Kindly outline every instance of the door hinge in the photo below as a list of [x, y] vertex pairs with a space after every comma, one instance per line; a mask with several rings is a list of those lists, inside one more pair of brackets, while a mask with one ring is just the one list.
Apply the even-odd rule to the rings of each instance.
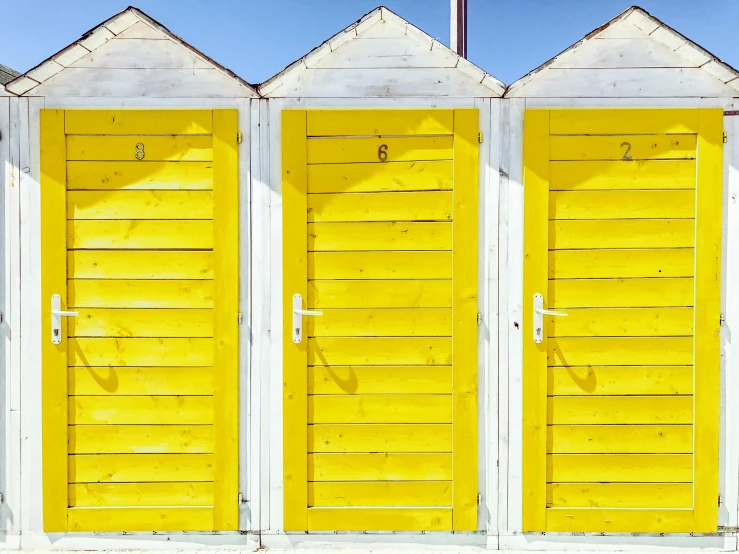
[[478, 325], [482, 324], [482, 314], [478, 313], [476, 319]]
[[243, 136], [241, 132], [237, 132], [236, 136], [237, 144], [241, 144], [243, 140]]
[[479, 143], [483, 143], [484, 137], [483, 132], [479, 132], [478, 135], [478, 141]]
[[725, 314], [720, 314], [719, 319], [719, 323], [720, 325], [724, 325], [725, 323], [726, 317], [725, 319]]
[[477, 498], [477, 504], [479, 507], [482, 503], [482, 497], [481, 493], [478, 493]]
[[718, 498], [718, 507], [720, 507], [724, 504], [723, 503], [721, 495], [719, 495]]
[[728, 136], [727, 132], [723, 132], [723, 143], [728, 143]]
[[238, 315], [238, 324], [242, 324], [243, 322], [243, 313], [239, 312]]

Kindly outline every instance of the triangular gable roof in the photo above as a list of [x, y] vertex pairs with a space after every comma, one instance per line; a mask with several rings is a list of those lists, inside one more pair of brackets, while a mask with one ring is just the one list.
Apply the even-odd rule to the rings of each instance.
[[137, 8], [131, 6], [87, 32], [79, 39], [30, 70], [9, 82], [6, 86], [7, 91], [17, 95], [27, 95], [37, 87], [53, 77], [66, 68], [72, 66], [82, 58], [93, 52], [118, 36], [124, 36], [146, 38], [167, 38], [187, 50], [206, 67], [217, 70], [235, 83], [246, 97], [258, 98], [255, 88], [232, 72], [187, 43], [155, 20]]
[[[400, 76], [405, 67], [418, 73], [414, 78], [419, 94], [404, 94], [400, 87], [393, 88], [392, 79], [389, 90], [378, 86], [376, 93], [369, 95], [381, 97], [402, 96], [434, 96], [432, 83], [424, 83], [423, 75], [431, 76], [433, 70], [445, 68], [461, 79], [470, 83], [466, 88], [471, 92], [462, 96], [501, 97], [506, 86], [491, 75], [487, 73], [384, 6], [380, 6], [370, 12], [258, 86], [259, 93], [264, 97], [309, 96], [320, 86], [307, 87], [307, 83], [315, 84], [310, 77], [311, 70], [320, 69], [397, 72]], [[393, 52], [392, 57], [405, 59], [408, 66], [392, 65], [362, 65], [371, 62], [371, 56], [362, 56], [359, 45], [352, 50], [352, 41], [363, 38], [406, 38], [419, 44], [409, 53]], [[340, 80], [348, 87], [352, 87], [351, 78]], [[341, 57], [344, 63], [340, 66], [331, 63]], [[443, 89], [443, 83], [439, 82], [439, 91]]]
[[[557, 94], [560, 87], [552, 86], [551, 94], [543, 93], [555, 80], [561, 80], [564, 87], [566, 79], [558, 79], [556, 75], [547, 74], [547, 70], [573, 68], [649, 70], [663, 72], [669, 82], [665, 83], [664, 89], [683, 87], [687, 92], [675, 96], [701, 96], [700, 92], [705, 92], [710, 96], [736, 96], [739, 89], [739, 72], [700, 46], [638, 6], [632, 6], [585, 37], [509, 86], [504, 97], [555, 96], [579, 96], [575, 94]], [[617, 96], [618, 81], [614, 81], [613, 91], [608, 91], [608, 83], [601, 87], [600, 91], [595, 87], [593, 96]], [[624, 50], [619, 52], [614, 48], [606, 49], [605, 41], [597, 39], [634, 39], [621, 41]], [[591, 60], [595, 65], [575, 65], [574, 60]], [[626, 50], [627, 42], [637, 45], [637, 50], [632, 49], [631, 58]], [[569, 72], [570, 86], [576, 86], [577, 75]], [[687, 89], [693, 87], [697, 94], [688, 94]], [[638, 39], [654, 39], [649, 44]], [[617, 41], [608, 41], [612, 47]], [[638, 93], [634, 96], [652, 95]], [[649, 64], [650, 59], [658, 63]], [[641, 52], [638, 48], [648, 48]]]

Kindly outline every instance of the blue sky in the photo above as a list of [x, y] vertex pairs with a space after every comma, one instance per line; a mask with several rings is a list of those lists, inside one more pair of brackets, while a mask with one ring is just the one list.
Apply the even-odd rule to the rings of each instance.
[[[133, 0], [136, 6], [191, 44], [253, 84], [263, 81], [378, 5], [382, 0]], [[628, 7], [628, 0], [469, 0], [469, 59], [508, 85]], [[55, 0], [0, 0], [0, 11], [12, 24], [3, 25], [0, 34], [0, 63], [25, 72], [129, 4], [125, 1], [105, 0], [77, 0], [70, 2]], [[739, 0], [641, 0], [642, 7], [733, 66], [739, 68]], [[445, 44], [449, 42], [449, 0], [384, 0], [386, 6]]]

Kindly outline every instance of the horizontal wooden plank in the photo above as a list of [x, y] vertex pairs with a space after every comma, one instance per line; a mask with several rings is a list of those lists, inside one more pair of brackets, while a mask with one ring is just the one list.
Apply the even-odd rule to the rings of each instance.
[[366, 136], [389, 135], [432, 135], [453, 134], [453, 110], [414, 110], [370, 109], [368, 110], [311, 110], [307, 112], [307, 133], [308, 137], [321, 136]]
[[363, 454], [341, 453], [317, 453], [308, 455], [308, 481], [443, 481], [452, 479], [452, 455], [444, 453], [429, 454], [395, 453], [367, 453]]
[[307, 301], [309, 309], [332, 308], [448, 308], [452, 306], [452, 280], [316, 280], [308, 282], [308, 296]]
[[621, 160], [625, 163], [631, 163], [635, 160], [679, 159], [694, 159], [696, 155], [696, 144], [697, 140], [695, 135], [625, 135], [603, 136], [555, 136], [550, 137], [550, 159], [554, 161], [577, 160]]
[[80, 507], [69, 509], [67, 513], [68, 528], [70, 532], [119, 532], [123, 530], [130, 532], [170, 531], [176, 532], [189, 531], [204, 531], [213, 530], [214, 524], [213, 508], [192, 507], [172, 508], [117, 508], [96, 508]]
[[81, 367], [68, 367], [68, 390], [71, 395], [179, 395], [183, 396], [194, 395], [213, 395], [213, 367], [207, 367]]
[[567, 396], [548, 397], [548, 424], [553, 425], [633, 425], [664, 424], [668, 425], [691, 424], [693, 420], [693, 396]]
[[213, 218], [213, 199], [211, 191], [172, 190], [157, 191], [153, 190], [142, 190], [104, 191], [85, 190], [81, 191], [68, 191], [67, 196], [67, 219], [128, 220], [149, 220], [153, 219], [176, 220], [186, 217], [195, 220], [207, 220]]
[[213, 310], [209, 309], [168, 310], [164, 309], [118, 309], [80, 308], [78, 317], [67, 319], [69, 337], [213, 337]]
[[213, 281], [205, 280], [91, 280], [68, 280], [68, 294], [67, 301], [69, 306], [75, 308], [181, 308], [204, 309], [214, 307], [214, 288]]
[[585, 219], [590, 220], [611, 219], [692, 219], [695, 215], [695, 192], [690, 190], [626, 191], [611, 190], [607, 191], [559, 191], [549, 192], [549, 216], [551, 220], [574, 220]]
[[209, 425], [213, 423], [213, 398], [209, 396], [71, 396], [68, 400], [69, 425]]
[[414, 309], [350, 310], [340, 310], [332, 309], [323, 311], [323, 317], [307, 318], [306, 333], [308, 337], [385, 337], [418, 336], [435, 337], [452, 335], [452, 308], [436, 309], [432, 308], [426, 309], [412, 308]]
[[213, 224], [212, 220], [76, 220], [67, 222], [67, 248], [92, 249], [213, 249]]
[[117, 110], [68, 110], [65, 114], [65, 131], [67, 135], [80, 134], [96, 135], [119, 134], [123, 135], [142, 134], [169, 135], [178, 134], [212, 134], [212, 110], [141, 110], [119, 109]]
[[347, 366], [333, 366], [329, 367], [308, 367], [308, 394], [450, 394], [452, 390], [452, 366], [361, 366], [357, 367]]
[[431, 252], [385, 251], [383, 252], [308, 252], [308, 279], [450, 279], [452, 275], [452, 252]]
[[650, 279], [562, 279], [549, 281], [549, 305], [556, 308], [634, 307], [690, 307], [694, 305], [694, 280], [690, 278], [655, 278]]
[[347, 164], [316, 164], [307, 166], [307, 193], [347, 193], [437, 190], [451, 190], [453, 186], [452, 161], [429, 161], [427, 162], [393, 162], [381, 164], [369, 163]]
[[693, 277], [695, 257], [693, 248], [683, 248], [681, 249], [649, 249], [627, 250], [604, 249], [596, 250], [558, 250], [549, 252], [549, 277], [554, 279], [569, 278], [625, 278], [648, 277]]
[[694, 189], [696, 185], [696, 162], [692, 160], [642, 160], [626, 163], [622, 160], [616, 161], [558, 161], [550, 162], [549, 186], [551, 191], [597, 190]]
[[67, 163], [67, 190], [211, 190], [213, 186], [213, 162], [153, 162], [143, 163], [136, 161], [108, 162], [85, 162], [73, 161]]
[[336, 423], [345, 424], [358, 423], [362, 424], [383, 423], [452, 423], [452, 399], [451, 395], [394, 395], [390, 396], [376, 395], [320, 395], [308, 397], [308, 423]]
[[73, 250], [68, 252], [67, 265], [68, 279], [213, 279], [213, 251], [143, 251]]
[[610, 454], [633, 453], [674, 453], [689, 454], [693, 452], [692, 425], [555, 425], [548, 427], [547, 452], [554, 453], [606, 453]]
[[388, 221], [392, 222], [413, 221], [452, 221], [452, 191], [447, 191], [429, 192], [348, 193], [308, 195], [308, 222], [319, 223]]
[[214, 456], [210, 454], [97, 454], [93, 455], [69, 455], [68, 460], [69, 483], [77, 483], [167, 482], [212, 481], [214, 477]]
[[693, 308], [583, 308], [581, 309], [569, 309], [567, 318], [551, 316], [547, 317], [545, 327], [548, 337], [598, 337], [687, 336], [693, 334]]
[[611, 248], [693, 248], [695, 241], [695, 221], [691, 219], [657, 219], [597, 220], [558, 220], [549, 222], [549, 249], [588, 249]]
[[452, 250], [452, 222], [390, 222], [388, 223], [330, 223], [308, 224], [308, 251], [419, 251]]
[[308, 365], [313, 366], [376, 365], [450, 365], [452, 361], [452, 338], [326, 338], [308, 338]]
[[658, 395], [693, 394], [693, 365], [685, 366], [619, 366], [603, 367], [593, 366], [581, 367], [573, 366], [548, 368], [548, 395]]
[[688, 454], [547, 454], [547, 483], [585, 483], [589, 482], [612, 483], [622, 482], [639, 483], [691, 483], [693, 474], [692, 455]]
[[69, 501], [70, 507], [138, 507], [161, 506], [212, 506], [214, 502], [213, 484], [206, 482], [176, 483], [166, 482], [164, 483], [91, 483], [71, 484], [68, 488]]
[[698, 110], [692, 109], [661, 109], [657, 110], [621, 109], [610, 109], [550, 110], [550, 134], [575, 135], [579, 134], [590, 135], [602, 134], [606, 135], [625, 134], [689, 134], [698, 132]]
[[655, 508], [692, 508], [693, 496], [693, 488], [691, 484], [652, 484], [602, 484], [598, 483], [588, 484], [551, 484], [547, 486], [547, 507], [554, 507], [634, 509]]
[[577, 508], [549, 508], [547, 512], [547, 530], [551, 532], [592, 532], [593, 528], [603, 532], [626, 533], [687, 533], [696, 526], [693, 509], [645, 509], [637, 510]]
[[113, 454], [117, 453], [134, 454], [209, 453], [214, 453], [213, 425], [71, 425], [68, 430], [69, 454]]
[[215, 344], [214, 339], [200, 338], [69, 338], [68, 360], [69, 366], [165, 366], [208, 367], [213, 365]]
[[446, 508], [347, 508], [337, 508], [333, 507], [325, 508], [314, 507], [308, 509], [307, 526], [314, 531], [390, 531], [400, 529], [407, 531], [452, 531], [452, 508]]
[[413, 161], [452, 160], [452, 136], [415, 136], [410, 137], [334, 138], [308, 138], [307, 143], [307, 164], [334, 163], [355, 163]]
[[587, 338], [553, 338], [547, 340], [547, 362], [549, 366], [622, 365], [638, 366], [649, 365], [690, 365], [693, 361], [693, 337], [589, 337]]
[[138, 135], [116, 136], [112, 135], [102, 136], [78, 135], [67, 135], [67, 161], [138, 161], [145, 163], [152, 161], [213, 161], [213, 140], [211, 136], [174, 135], [170, 136], [152, 136]]
[[313, 424], [308, 426], [308, 452], [399, 452], [412, 453], [435, 452], [452, 452], [452, 424]]
[[379, 507], [428, 506], [452, 506], [452, 481], [390, 482], [316, 482], [308, 484], [308, 506], [360, 507], [367, 506]]

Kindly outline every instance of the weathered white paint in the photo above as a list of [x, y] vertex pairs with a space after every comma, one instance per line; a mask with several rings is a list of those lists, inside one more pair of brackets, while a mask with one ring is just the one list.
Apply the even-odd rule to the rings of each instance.
[[145, 22], [143, 21], [138, 21], [128, 28], [117, 35], [116, 38], [121, 39], [138, 39], [161, 40], [168, 40], [168, 38], [162, 35], [162, 33]]
[[89, 51], [93, 51], [108, 41], [116, 36], [111, 31], [104, 27], [99, 27], [89, 33], [86, 37], [81, 40], [79, 44]]
[[575, 69], [632, 68], [667, 68], [698, 67], [699, 64], [688, 62], [678, 53], [655, 40], [631, 39], [591, 39], [575, 49], [571, 50], [560, 56], [549, 67], [553, 69]]
[[69, 67], [82, 68], [132, 69], [150, 68], [167, 69], [206, 69], [213, 68], [210, 64], [189, 50], [170, 40], [133, 39], [121, 40], [112, 40], [76, 61]]

